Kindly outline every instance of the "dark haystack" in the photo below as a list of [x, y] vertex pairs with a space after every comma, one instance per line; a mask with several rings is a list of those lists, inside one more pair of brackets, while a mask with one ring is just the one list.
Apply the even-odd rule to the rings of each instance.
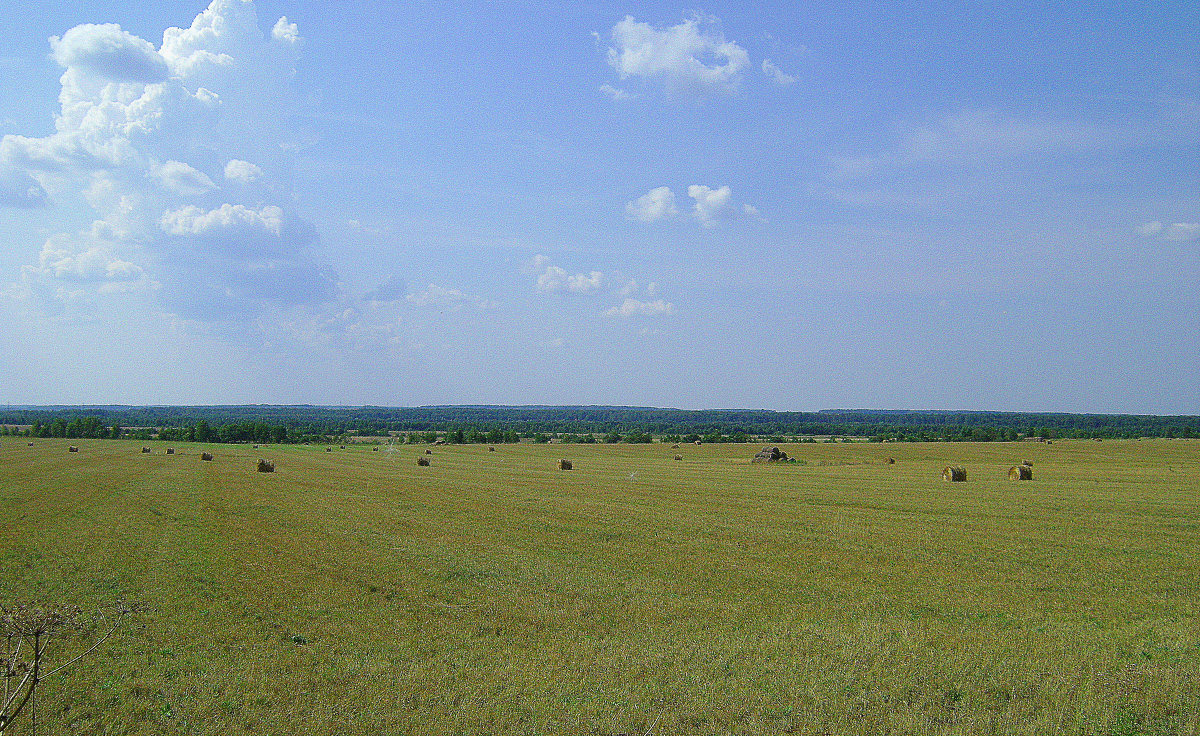
[[1011, 481], [1033, 480], [1032, 467], [1022, 464], [1010, 468], [1008, 476]]
[[332, 452], [332, 447], [326, 447], [325, 450], [327, 452]]
[[701, 440], [697, 440], [693, 443], [698, 446], [703, 444]]
[[419, 456], [416, 462], [418, 466], [430, 466], [430, 461], [428, 457], [423, 456]]
[[29, 447], [33, 447], [34, 446], [34, 442], [30, 441], [28, 444]]
[[960, 482], [965, 482], [967, 479], [967, 472], [964, 468], [956, 466], [948, 466], [943, 469], [942, 478], [947, 481]]
[[429, 455], [433, 455], [432, 450], [428, 449], [426, 449], [424, 453], [424, 454]]
[[680, 447], [680, 445], [676, 443], [672, 445], [672, 449], [679, 449]]
[[764, 448], [753, 456], [752, 462], [756, 463], [767, 462], [779, 462], [788, 460], [788, 456], [776, 446], [769, 448]]
[[142, 447], [141, 449], [141, 453], [146, 454], [152, 453], [151, 452], [151, 448], [149, 447]]
[[260, 447], [260, 445], [258, 444], [254, 444], [253, 447], [255, 449], [259, 449]]
[[572, 461], [565, 459], [560, 459], [558, 462], [558, 468], [561, 470], [573, 470], [573, 466]]
[[214, 459], [212, 454], [207, 452], [202, 452], [200, 457], [202, 461], [211, 461]]
[[168, 455], [172, 455], [176, 452], [174, 448], [167, 448], [165, 452]]
[[895, 459], [892, 457], [888, 457], [884, 459], [884, 464], [891, 465], [891, 464], [895, 464]]
[[492, 446], [489, 446], [489, 452], [495, 452], [496, 450], [496, 448]]
[[682, 461], [682, 459], [683, 459], [681, 455], [675, 455], [674, 458], [677, 461]]
[[340, 445], [340, 449], [346, 449], [346, 445]]
[[379, 449], [378, 447], [374, 447], [373, 446], [372, 451], [379, 451]]
[[259, 459], [257, 463], [257, 472], [264, 473], [271, 473], [275, 472], [275, 465], [274, 461]]
[[79, 452], [79, 448], [75, 446], [69, 446], [68, 450], [72, 453], [76, 453]]

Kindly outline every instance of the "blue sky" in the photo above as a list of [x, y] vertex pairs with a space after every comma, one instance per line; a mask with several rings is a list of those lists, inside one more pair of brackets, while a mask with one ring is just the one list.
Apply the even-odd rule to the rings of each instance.
[[1200, 414], [1200, 12], [1193, 3], [1049, 4], [742, 3], [366, 4], [216, 2], [29, 4], [0, 40], [0, 403], [605, 404], [810, 410], [837, 407], [967, 409]]

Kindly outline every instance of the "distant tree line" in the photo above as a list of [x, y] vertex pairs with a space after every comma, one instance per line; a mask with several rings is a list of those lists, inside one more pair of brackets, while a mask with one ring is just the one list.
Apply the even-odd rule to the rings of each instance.
[[1110, 415], [1043, 413], [835, 410], [816, 412], [779, 412], [760, 410], [686, 410], [627, 407], [555, 407], [445, 406], [400, 408], [288, 406], [114, 407], [0, 407], [0, 433], [36, 437], [167, 439], [173, 441], [281, 443], [320, 442], [356, 436], [400, 438], [404, 442], [509, 443], [524, 439], [578, 443], [650, 442], [656, 438], [676, 442], [797, 441], [801, 439], [857, 437], [881, 441], [1010, 441], [1024, 437], [1073, 438], [1200, 437], [1200, 416]]

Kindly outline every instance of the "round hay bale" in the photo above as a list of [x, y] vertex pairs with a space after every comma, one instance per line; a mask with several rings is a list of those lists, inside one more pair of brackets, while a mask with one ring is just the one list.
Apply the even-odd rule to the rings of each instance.
[[377, 446], [372, 448], [372, 451], [376, 451], [375, 452], [379, 451], [379, 446], [378, 448]]
[[1032, 467], [1022, 464], [1010, 468], [1008, 476], [1011, 481], [1033, 480]]
[[965, 482], [967, 479], [967, 472], [964, 468], [957, 466], [945, 466], [942, 473], [942, 478], [947, 481], [956, 482]]
[[1024, 466], [1031, 467], [1033, 466], [1033, 462], [1029, 460], [1022, 460], [1020, 464]]
[[200, 458], [203, 461], [212, 461], [214, 458], [212, 454], [207, 452], [202, 452]]
[[79, 452], [79, 448], [76, 446], [69, 446], [68, 451], [71, 453], [75, 453]]
[[428, 449], [426, 449], [424, 453], [426, 455], [433, 455], [432, 450]]
[[674, 458], [674, 460], [678, 461], [682, 461], [682, 459], [683, 459], [681, 455], [675, 455]]
[[698, 446], [702, 445], [702, 441], [701, 440], [697, 440], [693, 443]]
[[28, 442], [28, 446], [31, 447], [33, 447], [35, 443], [31, 441], [32, 442]]
[[175, 454], [175, 449], [173, 448], [167, 448], [165, 452], [166, 452], [167, 455], [171, 455]]
[[141, 453], [146, 454], [147, 454], [151, 453], [151, 449], [152, 448], [143, 446], [141, 449]]
[[496, 450], [497, 449], [493, 446], [489, 446], [489, 452], [495, 452]]
[[260, 458], [257, 463], [257, 472], [264, 473], [271, 473], [275, 472], [275, 465], [274, 461], [266, 460]]
[[558, 462], [558, 468], [561, 470], [573, 470], [573, 465], [572, 461], [565, 459], [560, 459]]
[[332, 447], [326, 447], [325, 450], [325, 452], [332, 452]]
[[778, 447], [772, 447], [768, 448], [764, 448], [755, 455], [752, 460], [753, 463], [768, 462], [774, 462], [787, 461], [788, 457], [785, 452], [781, 451]]
[[677, 443], [676, 443], [672, 445], [672, 449], [679, 449], [680, 447], [681, 446]]
[[416, 464], [423, 467], [430, 466], [430, 461], [428, 457], [423, 456], [419, 456], [416, 461]]
[[884, 464], [889, 465], [895, 464], [896, 460], [892, 457], [888, 457], [884, 459]]

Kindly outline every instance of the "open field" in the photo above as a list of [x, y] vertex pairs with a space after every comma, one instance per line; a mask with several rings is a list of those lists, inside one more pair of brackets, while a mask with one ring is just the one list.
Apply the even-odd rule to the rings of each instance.
[[[782, 446], [804, 464], [751, 465], [757, 445], [496, 446], [436, 446], [429, 468], [414, 463], [424, 446], [395, 449], [198, 445], [119, 441], [41, 440], [4, 439], [0, 453], [0, 601], [39, 599], [97, 607], [119, 596], [134, 596], [156, 608], [40, 693], [39, 728], [50, 734], [647, 734], [1200, 734], [1200, 441], [1165, 440], [1004, 444], [829, 444]], [[1007, 469], [1024, 458], [1034, 462], [1034, 481], [1009, 482]], [[968, 468], [968, 483], [943, 483], [940, 469], [951, 463]], [[277, 461], [275, 474], [253, 472], [259, 456]], [[574, 459], [575, 471], [556, 470], [559, 457]]]

